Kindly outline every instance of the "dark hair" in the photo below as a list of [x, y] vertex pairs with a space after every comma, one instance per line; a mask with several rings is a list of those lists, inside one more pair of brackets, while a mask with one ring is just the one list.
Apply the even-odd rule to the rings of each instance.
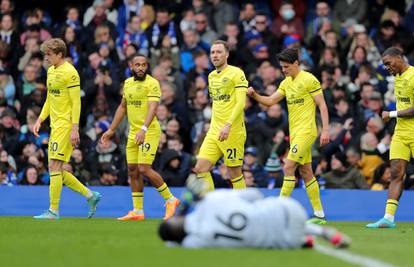
[[262, 11], [258, 11], [258, 13], [257, 11], [255, 16], [265, 16], [267, 20], [268, 18], [268, 14], [267, 13]]
[[256, 10], [256, 8], [253, 2], [254, 1], [248, 1], [243, 4], [242, 5], [242, 10], [244, 10], [245, 9], [247, 5], [252, 5], [255, 10]]
[[186, 235], [183, 225], [180, 227], [177, 225], [175, 225], [169, 221], [163, 221], [160, 225], [158, 229], [158, 233], [161, 239], [165, 241], [171, 241], [181, 243], [185, 237]]
[[145, 58], [145, 59], [147, 62], [148, 64], [148, 60], [146, 56], [142, 54], [138, 53], [136, 54], [134, 54], [131, 59], [133, 60], [134, 59], [137, 57], [141, 57]]
[[395, 29], [396, 27], [393, 21], [389, 20], [385, 20], [381, 23], [380, 28], [389, 28], [391, 27]]
[[4, 162], [0, 162], [0, 173], [6, 173], [8, 172], [8, 168], [7, 163]]
[[194, 59], [202, 56], [207, 56], [206, 52], [203, 50], [195, 50], [193, 53], [193, 57]]
[[168, 138], [167, 142], [170, 141], [177, 141], [181, 143], [182, 145], [182, 140], [180, 136], [178, 135], [174, 136], [172, 136]]
[[161, 7], [157, 9], [156, 12], [157, 13], [166, 13], [170, 14], [170, 12], [167, 8], [163, 7]]
[[295, 48], [287, 48], [289, 49], [284, 49], [282, 52], [277, 55], [278, 60], [283, 62], [287, 62], [292, 64], [296, 61], [299, 61], [298, 50]]
[[394, 56], [402, 57], [403, 55], [403, 51], [400, 49], [396, 47], [390, 47], [388, 48], [383, 52], [382, 57], [389, 56], [391, 56], [396, 57]]

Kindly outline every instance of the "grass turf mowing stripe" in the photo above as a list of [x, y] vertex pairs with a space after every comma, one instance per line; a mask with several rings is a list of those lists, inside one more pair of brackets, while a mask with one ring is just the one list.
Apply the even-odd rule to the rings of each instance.
[[348, 251], [335, 249], [319, 245], [314, 245], [314, 249], [319, 252], [323, 254], [337, 258], [349, 263], [354, 264], [365, 267], [394, 267], [396, 266], [385, 262], [368, 257], [362, 256]]

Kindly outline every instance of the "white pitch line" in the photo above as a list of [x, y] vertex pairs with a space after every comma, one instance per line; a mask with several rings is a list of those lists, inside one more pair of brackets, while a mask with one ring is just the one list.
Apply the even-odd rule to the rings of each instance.
[[368, 257], [363, 256], [349, 252], [349, 251], [331, 248], [315, 244], [314, 247], [315, 250], [326, 255], [334, 257], [342, 260], [346, 262], [354, 264], [365, 267], [394, 267], [396, 266], [385, 262]]

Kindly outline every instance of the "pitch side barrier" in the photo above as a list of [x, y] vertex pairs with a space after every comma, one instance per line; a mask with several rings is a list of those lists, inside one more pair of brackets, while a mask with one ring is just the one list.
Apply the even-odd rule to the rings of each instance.
[[[386, 191], [354, 190], [338, 190], [321, 190], [321, 198], [328, 220], [347, 221], [373, 221], [383, 216], [385, 207], [386, 197]], [[48, 208], [49, 204], [48, 196], [49, 192], [48, 186], [22, 186], [6, 187], [4, 186], [0, 188], [0, 216], [32, 216], [38, 214]], [[131, 195], [129, 187], [111, 186], [113, 187], [91, 187], [92, 189], [100, 192], [103, 196], [101, 201], [98, 206], [96, 217], [119, 217], [132, 208], [132, 204]], [[81, 217], [86, 217], [88, 209], [87, 203], [82, 196], [64, 187], [61, 195], [60, 216]], [[164, 215], [164, 201], [156, 190], [151, 187], [146, 187], [144, 193], [144, 208], [146, 218], [162, 218]], [[400, 201], [396, 216], [396, 221], [414, 221], [414, 191], [405, 191]], [[292, 196], [303, 204], [307, 210], [311, 215], [311, 207], [305, 190], [301, 189], [295, 189]], [[262, 189], [261, 191], [267, 196], [279, 196], [279, 189], [272, 190]], [[174, 195], [180, 196], [185, 188], [171, 188]]]

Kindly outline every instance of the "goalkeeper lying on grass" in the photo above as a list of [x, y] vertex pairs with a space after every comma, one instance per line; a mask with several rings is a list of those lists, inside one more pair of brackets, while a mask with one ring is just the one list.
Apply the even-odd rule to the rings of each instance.
[[313, 236], [320, 237], [328, 241], [336, 247], [341, 248], [349, 246], [351, 242], [350, 238], [334, 229], [312, 224], [306, 224], [307, 216], [303, 207], [296, 201], [290, 198], [264, 197], [258, 189], [248, 189], [235, 191], [226, 189], [213, 191], [204, 195], [204, 184], [195, 178], [189, 180], [188, 186], [189, 190], [185, 194], [177, 216], [160, 224], [159, 233], [161, 239], [175, 243], [187, 248], [203, 248], [207, 247], [228, 248], [259, 248], [292, 249], [313, 246]]

